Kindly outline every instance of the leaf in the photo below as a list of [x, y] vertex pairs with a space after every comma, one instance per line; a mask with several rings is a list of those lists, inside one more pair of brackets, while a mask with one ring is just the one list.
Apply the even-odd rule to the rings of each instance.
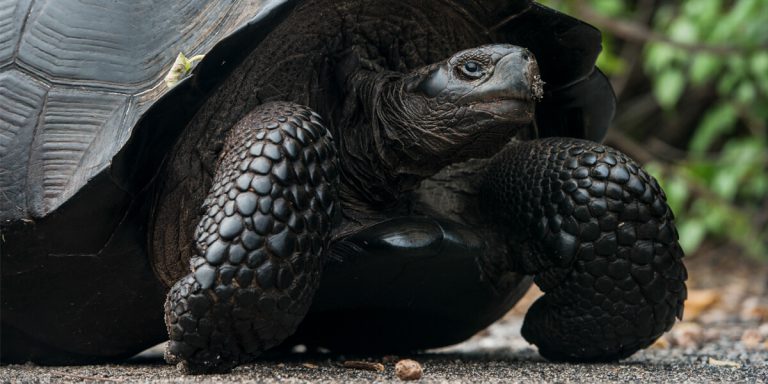
[[679, 99], [685, 87], [685, 79], [682, 72], [673, 68], [669, 68], [659, 74], [655, 80], [654, 87], [654, 94], [661, 107], [668, 110], [673, 108]]
[[645, 56], [645, 66], [651, 73], [655, 74], [659, 73], [672, 66], [677, 56], [677, 50], [673, 47], [664, 43], [654, 43], [647, 46]]
[[706, 34], [711, 24], [716, 23], [718, 17], [721, 13], [722, 5], [722, 0], [697, 0], [695, 1], [687, 1], [683, 3], [683, 7], [685, 15], [693, 19], [700, 27], [700, 31]]
[[729, 168], [727, 168], [717, 174], [712, 182], [712, 190], [721, 197], [729, 201], [733, 199], [739, 187], [739, 181], [742, 175], [741, 172], [734, 172]]
[[704, 116], [690, 143], [690, 150], [695, 154], [701, 155], [706, 152], [717, 139], [732, 129], [736, 121], [737, 116], [735, 108], [730, 103], [721, 103], [708, 111]]
[[673, 213], [678, 214], [682, 212], [690, 194], [689, 188], [687, 182], [680, 177], [673, 177], [664, 187], [668, 203]]
[[736, 362], [725, 360], [720, 360], [710, 357], [709, 357], [707, 361], [708, 364], [715, 366], [725, 367], [736, 368], [740, 368], [741, 366], [742, 365]]
[[188, 75], [195, 64], [204, 58], [204, 55], [198, 55], [188, 58], [182, 53], [180, 52], [172, 65], [164, 80], [168, 88], [172, 88]]
[[750, 59], [750, 69], [757, 83], [761, 89], [762, 93], [768, 93], [768, 52], [764, 51], [754, 53]]
[[[734, 185], [719, 186], [718, 184], [726, 182], [717, 180], [713, 186], [716, 192], [725, 198], [734, 199], [737, 193], [744, 202], [754, 199], [757, 204], [764, 198], [765, 192], [760, 192], [760, 184], [768, 182], [768, 174], [765, 170], [768, 163], [768, 155], [766, 141], [753, 137], [729, 140], [724, 147], [718, 162], [718, 167], [722, 173], [731, 175], [735, 178]], [[735, 187], [735, 190], [730, 194], [726, 193]]]
[[668, 32], [671, 39], [674, 41], [686, 43], [695, 43], [698, 39], [698, 30], [696, 25], [690, 20], [686, 18], [677, 18], [671, 25]]
[[753, 83], [747, 80], [740, 83], [735, 92], [735, 98], [738, 103], [747, 105], [752, 103], [755, 101], [757, 94], [755, 87]]
[[718, 82], [717, 86], [718, 90], [722, 97], [728, 97], [742, 77], [743, 77], [741, 73], [734, 72], [732, 68], [728, 68]]
[[706, 234], [706, 229], [703, 223], [694, 218], [690, 218], [685, 221], [681, 221], [678, 228], [680, 241], [678, 241], [686, 254], [690, 254], [696, 251], [701, 244]]
[[753, 54], [750, 60], [750, 66], [752, 71], [755, 76], [764, 77], [768, 77], [768, 52], [762, 51]]
[[700, 53], [695, 55], [691, 63], [689, 74], [692, 82], [696, 85], [700, 85], [714, 78], [714, 77], [722, 67], [722, 61], [715, 55], [708, 53]]
[[602, 14], [606, 16], [617, 16], [625, 12], [627, 8], [626, 2], [611, 0], [592, 0], [592, 7], [597, 11]]

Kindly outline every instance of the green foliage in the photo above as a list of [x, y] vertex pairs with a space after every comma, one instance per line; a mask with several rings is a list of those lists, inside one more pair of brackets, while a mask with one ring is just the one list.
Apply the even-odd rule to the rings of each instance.
[[[703, 113], [694, 120], [695, 129], [687, 141], [688, 151], [684, 160], [674, 164], [657, 161], [647, 165], [648, 170], [659, 179], [667, 194], [670, 206], [677, 215], [681, 244], [688, 253], [693, 253], [706, 239], [736, 243], [751, 255], [768, 261], [768, 198], [768, 48], [768, 0], [685, 0], [661, 3], [608, 0], [544, 0], [543, 4], [589, 21], [591, 15], [597, 15], [593, 22], [599, 27], [603, 23], [603, 51], [597, 64], [610, 75], [628, 75], [627, 61], [616, 47], [638, 43], [638, 36], [644, 36], [642, 67], [650, 85], [651, 92], [665, 116], [672, 117], [691, 106], [692, 102], [706, 103]], [[715, 96], [704, 100], [692, 100], [691, 96], [698, 93]], [[631, 41], [621, 41], [628, 29], [635, 32]], [[653, 5], [652, 12], [642, 12], [635, 7]], [[653, 15], [649, 23], [637, 15]]]
[[757, 258], [764, 258], [768, 251], [765, 239], [768, 239], [768, 227], [758, 225], [754, 218], [755, 208], [765, 203], [765, 198], [768, 193], [768, 153], [763, 142], [753, 137], [748, 137], [731, 140], [725, 145], [720, 156], [712, 158], [691, 160], [669, 167], [657, 162], [646, 165], [646, 169], [656, 177], [666, 192], [669, 204], [673, 212], [677, 212], [681, 246], [689, 253], [694, 252], [706, 237], [724, 239], [737, 243], [749, 254]]
[[[670, 2], [663, 5], [656, 12], [653, 23], [653, 30], [667, 39], [647, 43], [644, 63], [647, 73], [653, 80], [654, 94], [662, 107], [669, 111], [685, 101], [681, 99], [685, 85], [701, 88], [710, 85], [715, 86], [720, 99], [719, 112], [708, 114], [702, 119], [700, 129], [708, 126], [708, 142], [698, 141], [696, 145], [716, 143], [716, 139], [732, 131], [726, 127], [735, 125], [740, 122], [754, 125], [756, 121], [765, 121], [766, 103], [768, 99], [768, 55], [768, 2], [761, 0], [738, 0], [733, 2], [720, 0], [687, 0], [679, 2]], [[763, 123], [754, 133], [765, 138], [765, 127]], [[737, 118], [725, 117], [733, 112], [737, 112]], [[713, 136], [714, 127], [718, 127], [717, 134]], [[700, 151], [709, 148], [696, 147]]]
[[[685, 108], [684, 91], [695, 92], [711, 86], [717, 91], [717, 101], [701, 116], [698, 126], [689, 142], [689, 156], [684, 162], [666, 167], [665, 171], [652, 167], [663, 186], [672, 192], [667, 195], [679, 218], [681, 243], [688, 252], [694, 252], [705, 238], [724, 239], [737, 243], [749, 254], [764, 258], [768, 255], [765, 240], [768, 236], [768, 230], [754, 218], [755, 212], [764, 207], [768, 181], [768, 145], [766, 127], [768, 116], [768, 53], [764, 50], [768, 43], [768, 2], [760, 0], [738, 0], [733, 2], [718, 0], [688, 0], [677, 3], [667, 3], [657, 11], [653, 26], [655, 31], [666, 37], [666, 41], [647, 43], [644, 63], [647, 75], [652, 79], [653, 92], [660, 106], [667, 110]], [[737, 134], [737, 127], [746, 127], [750, 135]]]

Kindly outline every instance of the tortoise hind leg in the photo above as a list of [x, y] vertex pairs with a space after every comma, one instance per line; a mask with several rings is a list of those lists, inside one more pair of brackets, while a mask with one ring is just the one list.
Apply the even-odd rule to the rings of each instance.
[[613, 149], [587, 141], [559, 138], [516, 143], [495, 158], [482, 188], [483, 201], [500, 223], [509, 228], [511, 248], [522, 250], [522, 256], [510, 261], [518, 271], [535, 275], [534, 280], [546, 294], [529, 309], [522, 331], [524, 338], [537, 345], [542, 356], [552, 360], [589, 361], [618, 360], [648, 346], [664, 332], [672, 327], [676, 317], [681, 317], [686, 293], [686, 271], [682, 261], [683, 253], [678, 243], [672, 213], [658, 184], [629, 158]]
[[258, 107], [232, 127], [219, 160], [213, 186], [203, 205], [204, 214], [197, 227], [195, 253], [190, 263], [192, 272], [177, 282], [168, 295], [165, 306], [165, 318], [170, 340], [165, 359], [190, 373], [222, 372], [251, 359], [291, 335], [306, 313], [319, 281], [321, 257], [327, 246], [335, 205], [335, 181], [336, 177], [335, 154], [330, 137], [317, 115], [307, 108], [287, 103], [270, 103]]

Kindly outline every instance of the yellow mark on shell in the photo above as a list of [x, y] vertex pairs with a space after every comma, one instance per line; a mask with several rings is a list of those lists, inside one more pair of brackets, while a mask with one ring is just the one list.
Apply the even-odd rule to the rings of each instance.
[[168, 73], [164, 79], [165, 83], [168, 88], [172, 88], [189, 75], [193, 67], [204, 58], [204, 55], [196, 55], [188, 59], [184, 54], [180, 52]]

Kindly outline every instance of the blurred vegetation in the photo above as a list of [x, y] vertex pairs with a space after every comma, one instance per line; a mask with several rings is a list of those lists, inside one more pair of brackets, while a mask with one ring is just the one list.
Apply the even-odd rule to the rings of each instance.
[[613, 128], [607, 139], [608, 144], [619, 148], [644, 163], [665, 189], [670, 204], [677, 217], [682, 246], [690, 256], [701, 250], [737, 246], [741, 252], [768, 262], [768, 68], [768, 0], [539, 0], [544, 4], [591, 23], [603, 31], [603, 50], [597, 64], [612, 80], [619, 102]]

